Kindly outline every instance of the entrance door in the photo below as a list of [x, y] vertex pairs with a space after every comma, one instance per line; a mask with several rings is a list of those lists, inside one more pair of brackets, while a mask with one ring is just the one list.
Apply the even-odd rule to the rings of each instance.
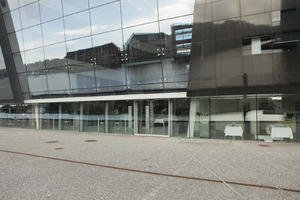
[[168, 100], [147, 100], [143, 101], [138, 101], [138, 134], [157, 135], [168, 135]]

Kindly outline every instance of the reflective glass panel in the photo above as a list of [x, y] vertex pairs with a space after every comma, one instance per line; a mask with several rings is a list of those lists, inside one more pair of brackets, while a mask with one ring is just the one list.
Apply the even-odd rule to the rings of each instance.
[[35, 96], [38, 95], [46, 94], [48, 93], [47, 88], [47, 82], [46, 73], [43, 71], [37, 71], [33, 72], [27, 73], [27, 76], [29, 88], [31, 95]]
[[41, 16], [41, 21], [43, 22], [47, 21], [61, 17], [62, 17], [62, 5], [61, 0], [40, 0], [40, 4]]
[[78, 14], [71, 15], [65, 18], [65, 32], [67, 40], [69, 40], [77, 38], [86, 36], [91, 35], [90, 22], [89, 17], [89, 13], [87, 10], [86, 12], [76, 13]]
[[111, 101], [110, 103], [109, 101], [109, 106], [108, 125], [108, 132], [111, 133], [128, 134], [132, 134], [133, 132], [133, 102], [131, 101]]
[[65, 66], [67, 63], [67, 62], [65, 58], [67, 54], [66, 55], [66, 50], [65, 43], [62, 43], [53, 45], [45, 47], [44, 48], [45, 53], [46, 67], [48, 68], [61, 66]]
[[22, 28], [26, 28], [31, 26], [36, 25], [40, 23], [40, 14], [38, 2], [36, 2], [34, 3], [20, 8], [20, 13], [22, 21]]
[[163, 19], [175, 17], [183, 15], [193, 14], [195, 0], [158, 0], [159, 15], [160, 19]]
[[88, 8], [88, 0], [61, 0], [63, 1], [63, 5], [64, 15], [66, 15], [77, 12], [84, 10]]
[[44, 41], [44, 45], [47, 45], [57, 43], [65, 40], [64, 30], [63, 19], [59, 19], [54, 21], [53, 21], [43, 24], [42, 23], [43, 37]]
[[36, 1], [38, 0], [19, 0], [19, 5], [20, 7], [31, 3]]
[[119, 1], [117, 0], [89, 0], [90, 4], [90, 7], [93, 7], [105, 4], [116, 1]]
[[93, 34], [98, 33], [105, 32], [121, 28], [120, 3], [121, 2], [115, 2], [117, 3], [113, 3], [95, 8], [90, 10], [92, 26], [92, 32]]
[[67, 94], [69, 91], [69, 78], [68, 69], [65, 67], [58, 67], [56, 68], [52, 68], [47, 70], [47, 77], [49, 92], [51, 94]]
[[123, 23], [124, 27], [125, 27], [151, 22], [158, 20], [157, 15], [157, 5], [156, 0], [123, 0], [122, 3], [122, 9]]
[[42, 41], [41, 26], [40, 25], [24, 30], [23, 31], [24, 46], [25, 50], [30, 49], [36, 48], [42, 46]]
[[83, 112], [82, 121], [83, 119], [82, 126], [83, 124], [82, 130], [86, 132], [97, 132], [104, 133], [105, 131], [105, 102], [95, 102], [91, 103], [84, 103], [83, 106]]
[[66, 57], [68, 60], [68, 64], [71, 65], [76, 65], [83, 64], [83, 66], [86, 62], [89, 66], [91, 62], [91, 55], [92, 51], [91, 38], [89, 37], [85, 38], [82, 38], [77, 40], [73, 40], [66, 43], [67, 47], [67, 53]]
[[45, 68], [44, 57], [44, 55], [43, 48], [40, 48], [31, 50], [25, 52], [26, 59], [27, 71], [34, 71], [38, 70], [43, 69]]
[[162, 83], [163, 77], [162, 78], [161, 57], [161, 40], [162, 34], [158, 33], [158, 23], [153, 23], [126, 29], [123, 30], [124, 34], [126, 53], [126, 59], [128, 63], [128, 72], [127, 76], [128, 82], [129, 87], [137, 89], [143, 89], [140, 85], [145, 84], [145, 87], [159, 88], [163, 87]]

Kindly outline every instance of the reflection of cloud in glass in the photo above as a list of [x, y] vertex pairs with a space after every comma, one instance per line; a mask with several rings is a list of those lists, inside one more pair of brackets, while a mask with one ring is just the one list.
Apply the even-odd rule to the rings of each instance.
[[194, 10], [194, 4], [195, 0], [159, 0], [159, 13], [160, 19], [163, 19], [178, 16], [183, 15], [192, 14]]
[[122, 3], [122, 13], [124, 25], [126, 27], [144, 23], [156, 21], [157, 19], [157, 7], [156, 0], [123, 0]]

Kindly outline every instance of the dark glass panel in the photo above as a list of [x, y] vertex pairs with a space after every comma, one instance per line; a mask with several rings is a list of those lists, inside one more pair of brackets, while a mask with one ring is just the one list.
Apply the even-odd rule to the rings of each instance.
[[158, 33], [158, 23], [152, 23], [150, 24], [134, 27], [135, 28], [124, 29], [124, 34], [126, 53], [125, 53], [128, 69], [127, 79], [129, 87], [142, 84], [149, 85], [153, 84], [154, 88], [158, 87], [161, 88], [163, 84], [157, 85], [157, 83], [162, 83], [163, 79], [161, 61], [162, 50], [161, 45], [161, 39], [165, 35], [162, 33]]
[[112, 101], [108, 103], [109, 108], [108, 121], [108, 132], [110, 133], [129, 134], [133, 134], [133, 102], [131, 101]]
[[241, 16], [240, 15], [240, 11], [239, 0], [220, 0], [222, 1], [217, 1], [212, 3], [213, 9], [213, 20], [215, 21], [217, 20], [228, 19]]
[[241, 14], [242, 16], [254, 14], [259, 13], [267, 12], [271, 11], [272, 2], [271, 1], [273, 0], [241, 0]]

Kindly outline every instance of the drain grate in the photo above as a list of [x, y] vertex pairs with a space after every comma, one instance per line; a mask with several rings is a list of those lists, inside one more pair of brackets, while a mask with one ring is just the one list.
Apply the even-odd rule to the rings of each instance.
[[257, 146], [264, 147], [270, 147], [270, 145], [264, 144], [260, 144]]
[[63, 150], [65, 148], [61, 147], [57, 147], [57, 148], [54, 149], [56, 150]]
[[51, 144], [60, 142], [58, 141], [47, 141], [46, 143]]
[[85, 142], [97, 142], [97, 140], [85, 140]]

